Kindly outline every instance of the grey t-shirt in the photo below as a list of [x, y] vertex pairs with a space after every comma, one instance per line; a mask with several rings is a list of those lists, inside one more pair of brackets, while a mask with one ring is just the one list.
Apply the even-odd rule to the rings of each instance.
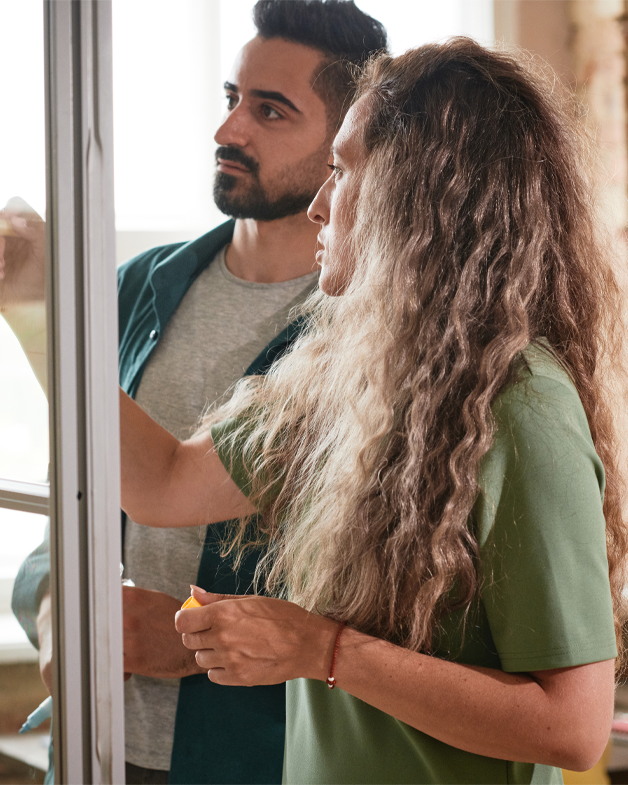
[[[149, 415], [179, 439], [188, 438], [196, 429], [202, 412], [208, 404], [227, 399], [229, 390], [263, 349], [288, 323], [290, 310], [303, 301], [316, 285], [317, 273], [284, 282], [269, 284], [248, 282], [234, 277], [226, 267], [224, 248], [189, 289], [167, 326], [145, 369], [136, 400]], [[189, 595], [189, 583], [195, 583], [205, 536], [205, 527], [154, 529], [127, 520], [125, 539], [125, 577], [132, 579], [138, 587], [165, 592], [183, 602]], [[125, 686], [126, 760], [138, 766], [169, 771], [180, 679], [156, 679], [133, 675]]]

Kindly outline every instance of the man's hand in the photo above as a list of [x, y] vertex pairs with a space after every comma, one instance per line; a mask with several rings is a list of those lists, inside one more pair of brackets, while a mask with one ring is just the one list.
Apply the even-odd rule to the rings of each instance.
[[0, 211], [0, 308], [4, 310], [27, 303], [43, 302], [45, 295], [45, 224], [41, 217], [24, 201], [17, 196], [9, 201], [4, 209]]
[[52, 693], [52, 678], [53, 670], [52, 666], [53, 650], [51, 618], [51, 598], [49, 593], [46, 593], [42, 599], [38, 616], [36, 622], [39, 641], [39, 662], [41, 679], [51, 695]]
[[181, 601], [164, 593], [133, 587], [123, 586], [124, 674], [136, 674], [157, 678], [178, 678], [205, 671], [196, 664], [194, 653], [186, 648], [175, 628], [175, 614], [181, 607]]

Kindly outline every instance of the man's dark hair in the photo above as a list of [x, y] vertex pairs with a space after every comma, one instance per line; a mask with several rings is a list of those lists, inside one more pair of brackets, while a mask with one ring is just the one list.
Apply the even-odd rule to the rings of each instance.
[[263, 39], [280, 38], [320, 50], [324, 57], [321, 67], [314, 75], [313, 88], [327, 106], [328, 125], [331, 131], [336, 131], [353, 98], [356, 66], [360, 67], [374, 54], [387, 51], [387, 35], [384, 26], [378, 21], [361, 11], [352, 0], [258, 0], [253, 10], [253, 19], [258, 33]]

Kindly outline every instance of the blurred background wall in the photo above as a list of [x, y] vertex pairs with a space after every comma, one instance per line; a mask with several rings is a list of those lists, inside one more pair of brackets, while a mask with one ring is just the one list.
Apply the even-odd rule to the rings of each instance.
[[623, 0], [494, 0], [495, 40], [517, 45], [542, 58], [555, 72], [562, 81], [576, 92], [587, 108], [586, 122], [597, 138], [604, 171], [601, 187], [603, 194], [603, 209], [617, 240], [623, 244], [628, 217], [628, 205], [626, 113], [626, 29], [628, 4]]

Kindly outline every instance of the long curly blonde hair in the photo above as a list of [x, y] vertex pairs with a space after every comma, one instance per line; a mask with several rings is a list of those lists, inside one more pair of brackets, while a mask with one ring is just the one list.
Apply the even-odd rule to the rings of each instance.
[[622, 512], [615, 429], [607, 401], [602, 359], [620, 343], [619, 298], [606, 243], [598, 237], [592, 187], [590, 147], [574, 104], [552, 83], [507, 53], [488, 50], [460, 37], [442, 45], [427, 45], [395, 58], [383, 56], [370, 63], [360, 81], [359, 96], [369, 96], [364, 140], [366, 162], [355, 206], [354, 229], [346, 243], [356, 263], [352, 281], [342, 298], [317, 294], [306, 304], [306, 328], [291, 352], [265, 376], [241, 382], [230, 404], [206, 420], [254, 412], [254, 417], [237, 432], [262, 518], [252, 529], [240, 520], [231, 545], [237, 550], [260, 537], [268, 545], [263, 567], [268, 590], [369, 633], [429, 653], [439, 618], [456, 608], [469, 606], [478, 591], [478, 546], [469, 519], [477, 497], [479, 465], [494, 440], [493, 401], [512, 379], [522, 349], [544, 337], [578, 390], [607, 479], [604, 507], [610, 576], [620, 648], [627, 538]]

